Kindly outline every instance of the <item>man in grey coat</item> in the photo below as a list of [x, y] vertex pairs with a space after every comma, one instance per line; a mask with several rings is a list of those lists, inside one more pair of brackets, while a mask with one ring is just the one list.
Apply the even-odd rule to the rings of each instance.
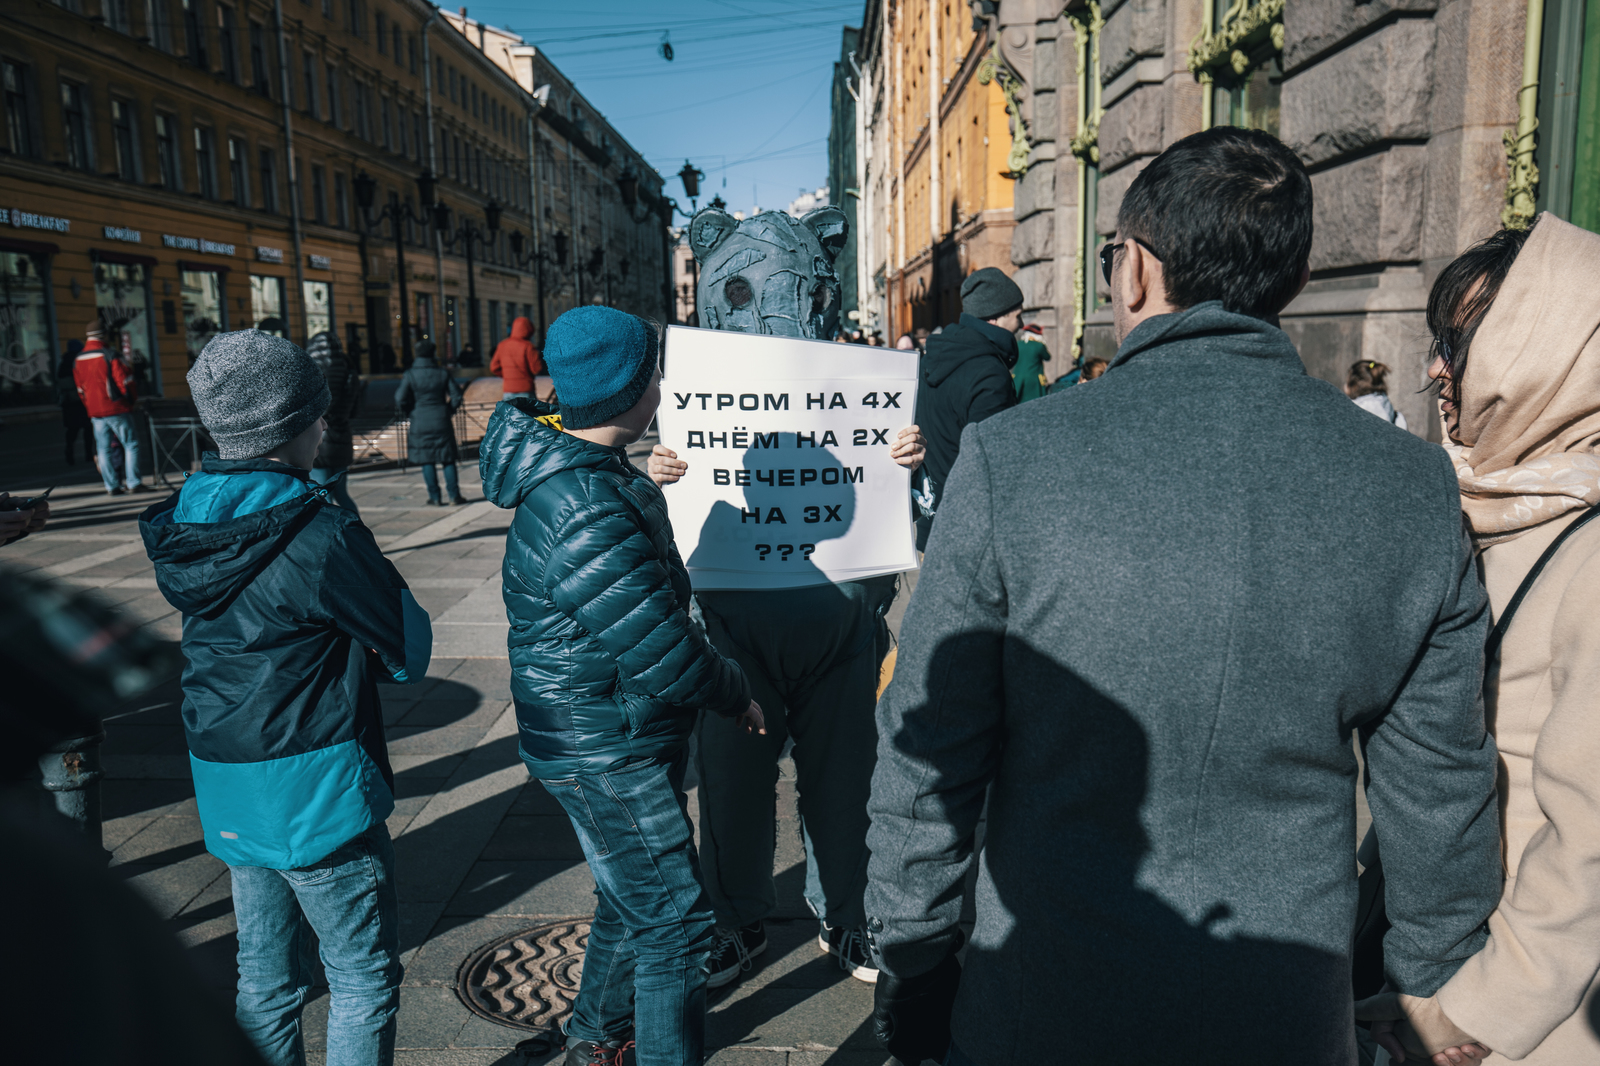
[[[1121, 347], [1103, 378], [967, 427], [904, 626], [894, 681], [878, 707], [879, 753], [870, 806], [868, 926], [881, 966], [874, 1027], [898, 1059], [982, 1066], [1025, 1060], [1107, 1064], [1288, 1062], [1348, 1066], [1355, 1061], [1349, 954], [1356, 898], [1354, 733], [1363, 739], [1369, 779], [1365, 788], [1388, 873], [1386, 967], [1391, 988], [1428, 997], [1479, 947], [1500, 891], [1495, 760], [1478, 696], [1488, 615], [1460, 518], [1455, 476], [1443, 450], [1356, 410], [1336, 387], [1308, 376], [1275, 316], [1306, 282], [1312, 227], [1312, 186], [1296, 156], [1263, 132], [1218, 128], [1175, 143], [1134, 180], [1120, 209], [1118, 238], [1102, 254]], [[976, 858], [975, 926], [961, 967], [963, 887]], [[987, 826], [980, 852], [974, 834], [987, 798]]]

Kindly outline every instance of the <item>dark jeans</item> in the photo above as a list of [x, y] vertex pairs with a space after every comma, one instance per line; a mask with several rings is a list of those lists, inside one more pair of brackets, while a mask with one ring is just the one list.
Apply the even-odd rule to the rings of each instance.
[[[420, 464], [430, 502], [441, 502], [435, 464]], [[443, 463], [444, 480], [449, 499], [454, 500], [460, 498], [456, 463]]]
[[703, 969], [713, 940], [713, 915], [703, 889], [683, 785], [687, 757], [681, 752], [669, 762], [649, 762], [606, 773], [542, 782], [572, 820], [596, 883], [596, 910], [587, 943], [579, 992], [567, 1030], [569, 1041], [598, 1041], [636, 1031], [638, 1066], [702, 1066], [705, 1035], [705, 974]]
[[233, 900], [238, 929], [237, 1022], [270, 1066], [302, 1066], [306, 1062], [300, 1016], [312, 988], [312, 932], [316, 935], [330, 990], [326, 1043], [326, 1066], [388, 1066], [393, 1060], [400, 979], [397, 895], [393, 879], [394, 851], [386, 826], [380, 822], [312, 866], [290, 870], [230, 865]]

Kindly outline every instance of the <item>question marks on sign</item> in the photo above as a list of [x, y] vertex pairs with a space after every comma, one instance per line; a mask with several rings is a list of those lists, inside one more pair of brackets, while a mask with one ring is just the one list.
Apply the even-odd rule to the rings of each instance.
[[816, 549], [816, 545], [812, 544], [802, 544], [800, 547], [804, 560], [809, 561], [812, 554]]
[[794, 552], [794, 546], [787, 544], [780, 544], [777, 547], [782, 556], [782, 561], [787, 563], [789, 556]]
[[757, 544], [753, 546], [760, 553], [761, 561], [765, 562], [772, 549], [770, 545], [762, 544]]
[[[795, 546], [787, 544], [779, 544], [776, 549], [780, 554], [780, 561], [787, 562], [795, 550]], [[761, 561], [765, 562], [773, 550], [772, 545], [762, 544], [757, 544], [753, 546], [760, 555]], [[816, 544], [799, 544], [803, 560], [809, 561], [816, 548]]]

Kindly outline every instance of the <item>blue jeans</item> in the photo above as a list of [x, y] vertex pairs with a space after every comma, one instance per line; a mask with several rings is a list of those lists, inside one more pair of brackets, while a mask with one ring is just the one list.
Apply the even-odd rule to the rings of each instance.
[[329, 495], [338, 506], [359, 515], [359, 511], [348, 490], [348, 469], [313, 468], [310, 472], [312, 483], [327, 487]]
[[[440, 501], [439, 489], [435, 464], [421, 464], [421, 469], [429, 500], [436, 503]], [[445, 486], [450, 500], [454, 500], [460, 498], [456, 463], [443, 464]]]
[[504, 392], [502, 396], [502, 400], [522, 399], [528, 399], [534, 395], [530, 392]]
[[596, 883], [596, 911], [587, 943], [579, 992], [567, 1030], [569, 1041], [600, 1041], [636, 1031], [638, 1066], [700, 1066], [704, 1053], [706, 1012], [704, 967], [713, 939], [714, 916], [702, 886], [683, 784], [687, 756], [681, 752], [669, 762], [644, 763], [613, 772], [540, 782], [564, 807], [574, 825]]
[[[130, 413], [92, 419], [98, 464], [106, 490], [110, 491], [124, 486], [131, 487], [140, 483], [139, 476], [141, 449]], [[121, 443], [125, 459], [125, 471], [120, 473], [111, 466], [111, 442], [113, 437]]]
[[303, 1066], [306, 1060], [300, 1019], [314, 979], [311, 967], [312, 932], [316, 935], [330, 990], [326, 1066], [387, 1066], [393, 1061], [400, 979], [397, 895], [393, 879], [394, 851], [386, 826], [380, 822], [312, 866], [291, 870], [231, 865], [232, 892], [239, 935], [236, 1021], [270, 1066]]

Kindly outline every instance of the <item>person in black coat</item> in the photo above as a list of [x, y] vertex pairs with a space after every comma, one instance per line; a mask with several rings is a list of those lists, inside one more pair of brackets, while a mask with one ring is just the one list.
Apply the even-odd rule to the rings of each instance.
[[353, 461], [353, 434], [350, 421], [361, 404], [364, 384], [355, 361], [347, 356], [336, 335], [330, 331], [323, 331], [312, 337], [306, 351], [323, 372], [330, 392], [331, 404], [325, 416], [327, 425], [311, 474], [312, 482], [326, 487], [335, 502], [341, 507], [360, 513], [347, 488], [347, 472]]
[[963, 310], [958, 322], [929, 337], [920, 370], [916, 414], [927, 440], [927, 458], [913, 486], [917, 508], [917, 548], [924, 551], [947, 479], [959, 453], [962, 429], [1017, 404], [1010, 371], [1019, 357], [1015, 336], [1024, 297], [1019, 287], [999, 268], [985, 267], [968, 276], [961, 286]]
[[463, 390], [447, 371], [434, 362], [434, 343], [424, 339], [416, 345], [413, 364], [403, 375], [395, 397], [396, 406], [402, 414], [410, 414], [410, 426], [407, 439], [407, 459], [421, 466], [430, 506], [442, 506], [435, 466], [443, 465], [445, 485], [451, 504], [463, 504], [467, 501], [460, 494], [456, 467], [457, 451], [451, 416], [463, 401]]

